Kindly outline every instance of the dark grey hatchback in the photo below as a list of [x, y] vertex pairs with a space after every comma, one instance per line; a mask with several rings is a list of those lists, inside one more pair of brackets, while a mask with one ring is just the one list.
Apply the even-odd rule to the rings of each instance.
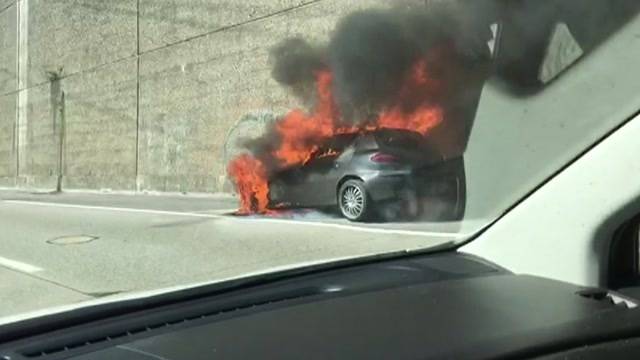
[[465, 176], [462, 158], [444, 159], [424, 136], [410, 131], [385, 129], [353, 134], [344, 134], [333, 137], [324, 142], [305, 164], [279, 171], [271, 177], [269, 184], [271, 208], [294, 208], [307, 207], [332, 209], [336, 207], [343, 216], [351, 221], [415, 219], [438, 221], [458, 220], [463, 217], [465, 205]]

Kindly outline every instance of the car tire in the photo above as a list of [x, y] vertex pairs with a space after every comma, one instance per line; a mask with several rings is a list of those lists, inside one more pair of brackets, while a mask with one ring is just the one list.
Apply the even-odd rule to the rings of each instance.
[[366, 220], [370, 218], [372, 211], [373, 205], [369, 195], [361, 180], [348, 180], [340, 186], [338, 193], [338, 207], [341, 214], [348, 220], [357, 222]]

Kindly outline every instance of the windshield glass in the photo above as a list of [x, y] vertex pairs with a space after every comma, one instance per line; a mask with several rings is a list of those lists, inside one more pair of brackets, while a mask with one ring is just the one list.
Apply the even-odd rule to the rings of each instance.
[[565, 166], [636, 113], [640, 105], [640, 21], [638, 0], [547, 0], [259, 1], [250, 3], [213, 0], [80, 0], [74, 1], [0, 0], [0, 228], [0, 292], [13, 295], [0, 298], [0, 317], [145, 291], [186, 286], [359, 257], [433, 249], [452, 249], [482, 231]]

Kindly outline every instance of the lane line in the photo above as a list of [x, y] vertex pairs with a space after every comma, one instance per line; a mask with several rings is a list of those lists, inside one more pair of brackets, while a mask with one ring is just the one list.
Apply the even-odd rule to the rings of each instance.
[[43, 269], [33, 265], [18, 261], [2, 257], [0, 257], [0, 267], [3, 267], [29, 274], [37, 273], [38, 272], [43, 271]]
[[257, 218], [234, 218], [234, 220], [252, 222], [261, 222], [285, 224], [299, 224], [320, 227], [332, 228], [370, 233], [383, 234], [434, 237], [441, 237], [453, 240], [465, 238], [469, 235], [455, 233], [435, 232], [430, 231], [410, 230], [389, 229], [385, 229], [370, 227], [358, 226], [326, 222], [304, 221], [292, 219]]
[[209, 209], [193, 211], [189, 211], [189, 213], [212, 214], [217, 215], [227, 215], [236, 211], [237, 211], [237, 208], [228, 208], [226, 209]]
[[56, 207], [91, 210], [103, 210], [121, 212], [135, 213], [178, 216], [194, 217], [207, 218], [222, 218], [222, 215], [209, 214], [205, 214], [190, 212], [166, 211], [162, 210], [127, 208], [118, 207], [100, 206], [80, 205], [74, 204], [54, 203], [33, 201], [21, 200], [2, 200], [3, 203], [22, 205], [29, 205], [49, 207]]
[[353, 231], [369, 233], [395, 235], [421, 236], [426, 237], [441, 237], [456, 241], [464, 239], [473, 234], [466, 234], [413, 230], [386, 229], [340, 224], [331, 222], [307, 221], [292, 219], [259, 218], [251, 217], [236, 217], [227, 215], [213, 214], [207, 214], [192, 212], [166, 211], [161, 210], [126, 208], [120, 207], [98, 206], [82, 205], [19, 200], [3, 200], [2, 203], [10, 204], [69, 208], [76, 209], [108, 211], [147, 214], [164, 215], [201, 218], [220, 219], [225, 219], [230, 221], [250, 223], [253, 222], [270, 223], [291, 225], [293, 224]]

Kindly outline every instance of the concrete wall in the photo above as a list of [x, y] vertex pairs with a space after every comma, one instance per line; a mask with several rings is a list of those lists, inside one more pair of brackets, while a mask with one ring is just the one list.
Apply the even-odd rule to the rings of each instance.
[[55, 189], [60, 178], [63, 189], [95, 189], [212, 192], [229, 190], [224, 167], [240, 130], [260, 128], [260, 119], [271, 119], [297, 103], [271, 79], [267, 56], [270, 47], [285, 37], [300, 35], [318, 41], [326, 40], [339, 17], [357, 8], [388, 5], [383, 0], [263, 0], [248, 2], [229, 0], [0, 0], [0, 186], [17, 186], [23, 188]]
[[100, 189], [105, 188], [134, 190], [137, 162], [137, 10], [137, 0], [85, 1], [47, 0], [4, 0], [0, 16], [0, 156], [0, 185], [42, 189], [55, 189], [60, 178], [64, 188]]

